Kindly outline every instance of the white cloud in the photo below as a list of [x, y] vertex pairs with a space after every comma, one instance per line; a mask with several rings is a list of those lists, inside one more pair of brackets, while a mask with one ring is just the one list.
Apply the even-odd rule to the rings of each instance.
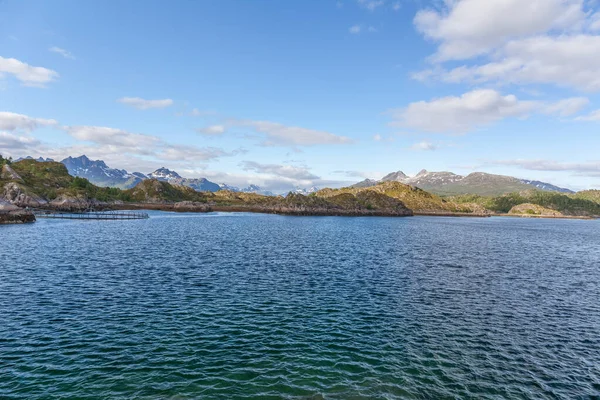
[[520, 101], [513, 95], [503, 96], [495, 90], [476, 90], [466, 93], [459, 97], [450, 97], [438, 98], [428, 102], [424, 101], [412, 103], [406, 108], [392, 111], [395, 119], [394, 126], [404, 126], [428, 132], [439, 133], [465, 133], [477, 127], [508, 117], [525, 116], [536, 108], [536, 102]]
[[337, 135], [324, 131], [315, 130], [293, 126], [287, 126], [280, 123], [265, 121], [255, 121], [243, 120], [241, 121], [231, 121], [230, 124], [235, 126], [248, 127], [265, 136], [265, 140], [261, 143], [266, 146], [307, 146], [329, 144], [346, 144], [353, 143], [353, 140], [347, 137]]
[[373, 136], [373, 140], [376, 141], [381, 141], [383, 139], [381, 135], [380, 134], [376, 134]]
[[575, 119], [578, 121], [600, 121], [600, 109], [593, 111], [587, 115], [578, 117]]
[[399, 11], [401, 9], [401, 5], [400, 2], [397, 2], [392, 5], [392, 9], [395, 11]]
[[508, 40], [542, 33], [552, 30], [572, 30], [582, 27], [586, 17], [583, 7], [583, 0], [453, 0], [444, 2], [445, 6], [440, 10], [422, 10], [417, 13], [414, 20], [416, 28], [428, 38], [440, 43], [438, 50], [433, 58], [437, 61], [456, 60], [465, 59], [488, 52]]
[[264, 174], [269, 174], [295, 180], [313, 180], [320, 179], [319, 177], [311, 173], [307, 168], [288, 165], [270, 164], [264, 164], [252, 161], [243, 161], [241, 165], [244, 171], [252, 171]]
[[422, 71], [413, 75], [417, 80], [438, 79], [450, 83], [478, 83], [492, 81], [502, 83], [527, 84], [536, 83], [547, 83], [571, 87], [586, 91], [600, 91], [600, 57], [595, 56], [600, 53], [600, 36], [580, 34], [580, 35], [554, 37], [546, 36], [539, 36], [509, 42], [496, 52], [491, 62], [482, 65], [472, 66], [462, 66], [450, 70], [438, 69], [433, 69]]
[[349, 32], [353, 34], [359, 34], [362, 30], [362, 29], [361, 25], [356, 24], [358, 25], [353, 25], [353, 26], [349, 28]]
[[75, 60], [76, 58], [72, 53], [64, 49], [55, 46], [48, 49], [50, 50], [48, 51], [53, 52], [59, 54], [65, 58]]
[[56, 120], [50, 119], [33, 118], [25, 115], [9, 112], [0, 112], [0, 130], [11, 131], [19, 131], [30, 132], [42, 126], [50, 126], [59, 124]]
[[28, 136], [22, 136], [16, 135], [6, 132], [0, 131], [0, 150], [5, 151], [13, 152], [16, 150], [23, 150], [31, 148], [33, 146], [37, 146], [40, 142], [36, 139], [32, 137]]
[[589, 102], [584, 98], [565, 99], [554, 103], [520, 100], [514, 95], [508, 95], [504, 96], [495, 90], [487, 89], [478, 89], [464, 94], [460, 97], [450, 96], [427, 101], [422, 101], [409, 104], [406, 108], [391, 111], [395, 120], [391, 126], [408, 127], [427, 132], [438, 133], [465, 133], [477, 128], [508, 117], [526, 117], [533, 112], [562, 116], [569, 116], [578, 111]]
[[548, 104], [542, 108], [542, 112], [546, 114], [553, 115], [557, 115], [562, 117], [566, 117], [571, 116], [579, 112], [590, 103], [589, 99], [584, 97], [574, 97], [561, 100], [557, 102]]
[[119, 129], [95, 126], [67, 126], [65, 128], [68, 134], [78, 140], [91, 142], [104, 145], [112, 145], [129, 149], [140, 149], [156, 145], [160, 142], [159, 138], [152, 136], [130, 132]]
[[513, 166], [527, 170], [542, 171], [550, 171], [554, 172], [563, 171], [575, 173], [576, 175], [583, 176], [599, 176], [600, 172], [600, 161], [578, 163], [566, 162], [560, 162], [552, 160], [545, 160], [541, 159], [535, 160], [518, 159], [514, 160], [499, 160], [486, 162], [486, 164], [491, 165]]
[[378, 8], [384, 5], [386, 1], [382, 0], [357, 0], [359, 5], [369, 10], [369, 11], [373, 11]]
[[226, 127], [223, 125], [214, 125], [203, 128], [196, 129], [197, 132], [201, 134], [211, 136], [216, 136], [221, 135], [226, 132]]
[[205, 116], [215, 115], [216, 113], [216, 111], [212, 110], [200, 110], [197, 108], [193, 108], [191, 112], [190, 111], [190, 116], [198, 117]]
[[213, 160], [225, 156], [230, 156], [235, 153], [228, 153], [219, 148], [208, 147], [202, 148], [186, 145], [178, 145], [166, 144], [156, 154], [157, 158], [164, 160], [189, 162], [206, 161]]
[[143, 110], [155, 108], [165, 108], [170, 106], [174, 103], [172, 99], [168, 99], [148, 100], [137, 97], [124, 97], [117, 100], [117, 102], [131, 106], [140, 110]]
[[42, 67], [36, 67], [12, 58], [5, 58], [0, 56], [0, 79], [5, 74], [10, 74], [20, 81], [26, 86], [42, 87], [58, 78], [59, 74], [55, 71]]
[[433, 151], [438, 149], [438, 145], [428, 141], [422, 141], [412, 145], [410, 148], [411, 150], [420, 151]]

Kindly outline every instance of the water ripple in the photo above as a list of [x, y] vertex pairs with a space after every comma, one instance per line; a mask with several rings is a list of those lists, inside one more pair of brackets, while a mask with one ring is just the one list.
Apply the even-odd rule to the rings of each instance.
[[0, 398], [218, 399], [222, 398], [361, 399], [457, 399], [592, 399], [600, 397], [600, 254], [598, 221], [428, 218], [324, 218], [237, 214], [184, 215], [154, 212], [150, 220], [121, 222], [41, 221], [33, 225], [0, 227]]

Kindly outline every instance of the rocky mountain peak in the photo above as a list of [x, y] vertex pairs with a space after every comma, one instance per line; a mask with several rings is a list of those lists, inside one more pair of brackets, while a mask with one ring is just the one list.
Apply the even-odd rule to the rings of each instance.
[[394, 181], [401, 182], [409, 177], [402, 171], [396, 171], [398, 172], [393, 172], [383, 177], [380, 181], [386, 182], [387, 181]]
[[161, 167], [148, 175], [150, 178], [160, 180], [166, 181], [174, 179], [180, 179], [182, 178], [177, 172], [169, 170], [169, 169], [165, 167]]

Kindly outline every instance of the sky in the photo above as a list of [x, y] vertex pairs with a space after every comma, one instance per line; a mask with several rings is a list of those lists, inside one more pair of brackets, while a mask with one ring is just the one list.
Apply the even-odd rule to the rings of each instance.
[[164, 166], [186, 177], [202, 177], [239, 186], [254, 183], [272, 191], [296, 187], [339, 187], [400, 170], [412, 176], [422, 169], [466, 174], [477, 171], [541, 180], [577, 190], [600, 187], [600, 3], [596, 0], [258, 0], [180, 1], [54, 0], [0, 0], [0, 154], [15, 158], [24, 156], [62, 158], [82, 155], [103, 160], [111, 167], [147, 173]]

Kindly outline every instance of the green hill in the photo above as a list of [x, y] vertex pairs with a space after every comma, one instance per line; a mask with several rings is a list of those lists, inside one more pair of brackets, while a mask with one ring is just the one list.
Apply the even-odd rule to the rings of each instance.
[[466, 195], [450, 197], [448, 199], [458, 203], [474, 203], [479, 204], [489, 210], [499, 213], [507, 213], [514, 207], [523, 204], [534, 204], [552, 210], [556, 211], [568, 216], [600, 216], [600, 202], [596, 202], [588, 199], [594, 197], [590, 194], [579, 195], [577, 194], [564, 194], [553, 192], [530, 190], [495, 197], [474, 195]]
[[386, 182], [382, 182], [370, 187], [353, 187], [338, 189], [323, 189], [313, 194], [318, 197], [331, 198], [345, 193], [356, 196], [367, 191], [383, 195], [400, 201], [408, 208], [416, 212], [449, 212], [472, 213], [474, 209], [466, 204], [458, 204], [441, 198], [424, 190], [398, 182], [390, 181]]

